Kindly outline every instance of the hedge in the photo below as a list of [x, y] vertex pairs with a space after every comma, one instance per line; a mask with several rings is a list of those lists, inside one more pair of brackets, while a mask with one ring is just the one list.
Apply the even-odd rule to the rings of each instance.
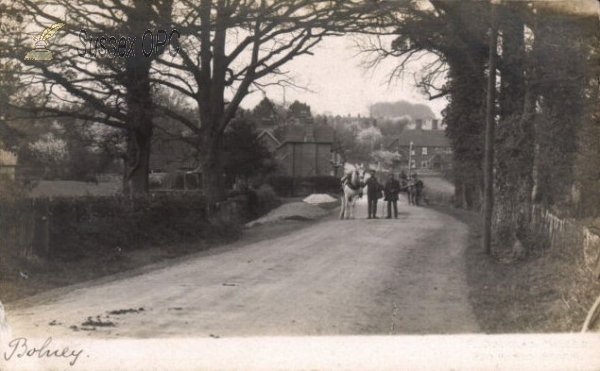
[[231, 223], [217, 223], [209, 221], [206, 216], [206, 198], [199, 193], [191, 192], [178, 192], [174, 193], [161, 193], [130, 199], [118, 196], [112, 197], [89, 197], [24, 200], [12, 205], [3, 205], [0, 209], [0, 226], [2, 230], [3, 245], [27, 250], [33, 243], [33, 254], [63, 259], [76, 259], [95, 252], [128, 250], [146, 246], [159, 245], [228, 236], [237, 232], [237, 226]]

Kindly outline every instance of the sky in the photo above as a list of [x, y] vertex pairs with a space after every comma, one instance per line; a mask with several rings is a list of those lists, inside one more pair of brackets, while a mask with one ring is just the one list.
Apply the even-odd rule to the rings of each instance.
[[[368, 116], [368, 108], [370, 104], [381, 102], [393, 102], [402, 100], [429, 105], [437, 117], [441, 118], [441, 111], [447, 103], [445, 98], [430, 101], [414, 87], [414, 81], [412, 75], [408, 74], [401, 80], [396, 80], [388, 85], [388, 76], [396, 63], [393, 59], [387, 61], [373, 70], [368, 70], [359, 65], [366, 58], [358, 54], [351, 36], [341, 36], [324, 39], [314, 50], [314, 55], [301, 55], [287, 64], [285, 68], [293, 78], [294, 83], [301, 86], [308, 86], [308, 90], [296, 89], [288, 87], [284, 89], [280, 87], [272, 87], [267, 90], [267, 97], [271, 100], [281, 103], [285, 100], [289, 104], [296, 100], [306, 103], [310, 106], [313, 114], [354, 115]], [[253, 108], [264, 96], [262, 92], [256, 92], [246, 98], [242, 104], [243, 108]]]

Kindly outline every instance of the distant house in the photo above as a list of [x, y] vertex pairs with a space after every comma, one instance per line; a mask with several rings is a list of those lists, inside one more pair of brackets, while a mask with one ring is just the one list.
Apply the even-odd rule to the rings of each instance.
[[334, 132], [333, 128], [327, 125], [317, 125], [310, 123], [288, 125], [282, 128], [279, 140], [281, 143], [276, 152], [276, 158], [280, 166], [285, 174], [294, 177], [300, 177], [320, 175], [336, 175], [336, 169], [339, 164], [339, 159], [336, 160], [336, 155], [332, 150], [334, 139]]
[[429, 118], [424, 118], [412, 120], [407, 126], [406, 129], [413, 130], [420, 128], [423, 130], [434, 130], [432, 131], [441, 130], [445, 130], [445, 124], [441, 121], [437, 119]]
[[272, 130], [263, 130], [259, 133], [258, 138], [259, 142], [268, 150], [272, 153], [275, 153], [277, 149], [281, 146], [281, 142], [277, 139]]
[[418, 125], [416, 129], [406, 129], [398, 136], [390, 138], [384, 141], [384, 146], [387, 150], [399, 153], [403, 155], [404, 166], [409, 167], [408, 162], [410, 158], [410, 169], [430, 169], [443, 170], [451, 167], [452, 149], [450, 143], [446, 137], [444, 130], [424, 130]]

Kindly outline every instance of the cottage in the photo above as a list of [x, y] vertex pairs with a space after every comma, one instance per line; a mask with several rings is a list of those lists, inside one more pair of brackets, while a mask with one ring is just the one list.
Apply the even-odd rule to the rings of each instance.
[[387, 139], [384, 143], [384, 147], [390, 151], [401, 153], [405, 166], [409, 166], [408, 162], [410, 158], [410, 169], [428, 169], [443, 170], [449, 168], [451, 164], [452, 148], [443, 130], [424, 130], [420, 125], [415, 129], [406, 129], [398, 136]]
[[276, 154], [276, 158], [282, 169], [285, 174], [294, 177], [300, 177], [320, 175], [330, 175], [334, 174], [336, 161], [332, 148], [334, 140], [334, 132], [333, 128], [327, 125], [316, 125], [312, 123], [305, 124], [294, 124], [286, 126], [282, 129], [281, 138], [281, 144], [277, 149]]
[[264, 129], [266, 130], [262, 130], [258, 136], [258, 139], [262, 146], [272, 153], [275, 153], [277, 149], [281, 146], [281, 142], [276, 138], [272, 131], [273, 130], [268, 130]]

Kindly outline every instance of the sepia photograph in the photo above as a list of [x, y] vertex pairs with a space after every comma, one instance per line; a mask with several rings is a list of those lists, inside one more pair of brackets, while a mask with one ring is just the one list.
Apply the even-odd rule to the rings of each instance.
[[0, 0], [0, 370], [600, 370], [600, 17], [599, 0]]

